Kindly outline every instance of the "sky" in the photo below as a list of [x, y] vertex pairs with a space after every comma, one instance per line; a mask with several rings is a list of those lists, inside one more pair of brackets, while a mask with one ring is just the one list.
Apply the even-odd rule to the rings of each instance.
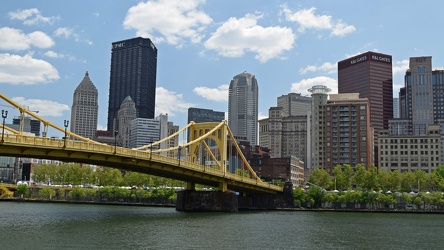
[[[444, 1], [421, 1], [391, 0], [358, 1], [350, 0], [281, 1], [277, 0], [152, 0], [146, 1], [116, 0], [74, 1], [4, 1], [0, 10], [0, 92], [32, 111], [39, 111], [39, 115], [63, 128], [63, 120], [69, 120], [75, 90], [87, 71], [99, 94], [99, 110], [98, 129], [106, 129], [107, 117], [111, 51], [111, 43], [140, 36], [150, 38], [158, 49], [156, 98], [156, 114], [168, 114], [169, 120], [183, 128], [187, 123], [187, 111], [189, 107], [203, 108], [228, 112], [228, 87], [234, 76], [245, 71], [256, 76], [259, 88], [259, 118], [267, 118], [269, 108], [277, 105], [277, 97], [293, 92], [309, 95], [307, 90], [314, 85], [325, 85], [331, 88], [333, 93], [337, 93], [337, 62], [357, 54], [369, 51], [392, 55], [394, 97], [398, 96], [399, 88], [404, 85], [404, 76], [410, 57], [423, 56], [432, 56], [433, 68], [444, 68], [442, 23], [444, 23]], [[0, 100], [0, 109], [10, 110], [6, 123], [10, 123], [19, 113]]]

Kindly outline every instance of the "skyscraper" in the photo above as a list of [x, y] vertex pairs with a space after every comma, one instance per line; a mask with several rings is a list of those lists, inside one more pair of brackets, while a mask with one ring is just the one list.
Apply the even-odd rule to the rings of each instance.
[[[223, 112], [218, 111], [214, 111], [210, 109], [194, 108], [193, 109], [192, 107], [188, 109], [188, 122], [189, 124], [192, 120], [193, 121], [197, 123], [208, 122], [220, 122], [225, 119], [225, 113]], [[187, 136], [189, 139], [189, 134]]]
[[[375, 141], [374, 145], [375, 147], [374, 151], [377, 155], [377, 138], [380, 131], [388, 128], [388, 120], [393, 118], [393, 91], [392, 56], [384, 54], [372, 52], [366, 52], [359, 55], [338, 62], [338, 93], [359, 93], [359, 97], [368, 99], [370, 106], [370, 120], [371, 124], [374, 129]], [[378, 166], [378, 158], [376, 154], [375, 161], [375, 165]]]
[[257, 145], [258, 117], [258, 85], [255, 76], [245, 72], [233, 77], [230, 84], [229, 89], [228, 119], [229, 126], [234, 136], [247, 138], [251, 145]]
[[359, 93], [359, 98], [368, 98], [370, 103], [371, 123], [375, 130], [375, 134], [384, 129], [388, 129], [388, 120], [393, 118], [393, 93], [392, 56], [373, 52], [367, 52], [338, 62], [338, 93]]
[[444, 90], [444, 70], [432, 69], [432, 58], [430, 55], [425, 57], [410, 57], [409, 69], [408, 69], [405, 76], [405, 87], [401, 88], [400, 93], [400, 99], [405, 100], [400, 105], [402, 117], [409, 119], [412, 129], [412, 133], [417, 134], [426, 133], [428, 125], [444, 123], [444, 101], [442, 97]]
[[156, 73], [157, 67], [157, 49], [150, 39], [138, 37], [131, 39], [125, 40], [112, 43], [109, 96], [108, 111], [108, 122], [107, 127], [108, 131], [113, 131], [115, 128], [113, 123], [121, 104], [127, 96], [131, 96], [136, 105], [137, 115], [138, 118], [146, 118], [153, 119], [155, 112]]
[[76, 89], [73, 96], [73, 103], [71, 113], [71, 131], [74, 133], [84, 137], [92, 139], [95, 135], [97, 129], [98, 109], [98, 91], [90, 79], [88, 72], [86, 72], [84, 77]]

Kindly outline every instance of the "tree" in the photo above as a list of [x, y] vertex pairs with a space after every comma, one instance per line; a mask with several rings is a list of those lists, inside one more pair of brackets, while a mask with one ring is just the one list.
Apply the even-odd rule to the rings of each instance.
[[310, 197], [314, 206], [315, 207], [319, 207], [320, 203], [321, 204], [324, 193], [324, 191], [320, 188], [315, 186], [311, 186], [308, 192], [308, 197]]
[[293, 197], [294, 203], [299, 204], [305, 203], [306, 201], [306, 191], [304, 189], [296, 187], [293, 191]]
[[45, 187], [41, 189], [40, 188], [39, 194], [45, 199], [51, 199], [56, 193], [56, 191], [50, 187]]
[[440, 179], [444, 178], [444, 165], [439, 165], [437, 168], [432, 171], [432, 173]]
[[353, 176], [352, 181], [353, 179], [353, 184], [356, 185], [357, 188], [364, 188], [365, 182], [365, 175], [366, 171], [364, 165], [360, 164], [357, 164], [356, 166], [356, 170]]
[[365, 173], [364, 178], [365, 187], [369, 190], [379, 190], [378, 171], [378, 170], [375, 166], [371, 166], [369, 170]]
[[390, 183], [389, 176], [389, 172], [388, 172], [384, 170], [380, 170], [377, 172], [379, 187], [380, 190], [381, 188], [384, 192], [390, 190]]
[[311, 172], [310, 176], [308, 181], [325, 189], [327, 189], [332, 186], [332, 181], [331, 177], [328, 173], [328, 172], [323, 169], [316, 169]]
[[353, 174], [354, 174], [353, 168], [349, 164], [345, 164], [342, 166], [344, 177], [345, 175], [345, 182], [346, 188], [350, 188], [352, 183]]
[[29, 190], [28, 187], [28, 185], [24, 184], [19, 184], [17, 187], [17, 192], [21, 197], [22, 199], [23, 197], [23, 196], [27, 194]]
[[414, 170], [415, 179], [417, 183], [417, 188], [418, 192], [422, 191], [427, 189], [427, 177], [426, 179], [427, 173], [425, 171], [421, 170], [416, 170], [415, 172]]
[[412, 185], [415, 183], [415, 177], [414, 173], [410, 171], [406, 171], [401, 174], [401, 191], [404, 192], [408, 192], [413, 191]]
[[76, 187], [69, 192], [68, 197], [75, 200], [80, 200], [85, 198], [86, 197], [86, 193], [84, 188], [82, 188]]
[[333, 172], [336, 184], [337, 189], [342, 190], [342, 189], [346, 189], [349, 187], [347, 177], [342, 168], [340, 165], [336, 165], [338, 166], [334, 167]]
[[389, 190], [400, 190], [401, 184], [401, 178], [402, 180], [401, 173], [397, 170], [393, 170], [395, 171], [391, 171], [389, 175]]

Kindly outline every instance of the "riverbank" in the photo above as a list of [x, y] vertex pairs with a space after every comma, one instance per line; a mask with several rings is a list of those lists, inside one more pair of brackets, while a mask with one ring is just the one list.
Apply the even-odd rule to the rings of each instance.
[[[321, 208], [294, 207], [288, 208], [263, 209], [239, 209], [239, 211], [291, 211], [326, 212], [342, 212], [375, 213], [395, 213], [418, 214], [444, 214], [444, 211], [440, 210], [424, 209], [398, 209], [394, 208], [386, 209], [343, 209]], [[117, 201], [109, 202], [85, 201], [63, 200], [55, 200], [33, 199], [16, 198], [0, 198], [0, 202], [7, 202], [30, 203], [43, 203], [66, 204], [98, 205], [128, 206], [156, 207], [176, 207], [176, 204], [172, 203], [147, 203], [125, 202], [115, 202]]]
[[141, 206], [162, 207], [175, 207], [176, 205], [172, 203], [144, 203], [120, 202], [112, 201], [114, 202], [86, 201], [64, 200], [53, 200], [35, 199], [13, 198], [0, 198], [0, 202], [23, 202], [23, 203], [27, 202], [34, 203], [46, 203], [67, 204], [80, 204], [101, 205], [108, 205], [129, 206]]

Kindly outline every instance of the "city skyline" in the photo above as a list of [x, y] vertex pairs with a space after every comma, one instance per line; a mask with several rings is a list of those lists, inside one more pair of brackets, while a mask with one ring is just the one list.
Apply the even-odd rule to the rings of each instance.
[[[309, 95], [307, 90], [314, 85], [325, 85], [332, 89], [332, 93], [337, 93], [337, 62], [358, 54], [368, 51], [393, 55], [393, 95], [397, 98], [399, 90], [404, 84], [403, 78], [410, 57], [433, 56], [433, 68], [444, 67], [444, 56], [440, 49], [439, 39], [418, 39], [428, 36], [443, 17], [439, 14], [440, 1], [434, 1], [433, 5], [407, 4], [401, 1], [361, 3], [350, 1], [340, 4], [319, 1], [292, 3], [281, 1], [259, 4], [253, 1], [229, 2], [189, 1], [184, 3], [172, 1], [134, 1], [116, 2], [96, 1], [92, 3], [84, 1], [48, 4], [44, 2], [27, 3], [17, 2], [6, 2], [0, 14], [0, 76], [1, 92], [31, 110], [38, 110], [41, 116], [60, 125], [66, 119], [70, 119], [72, 94], [86, 70], [99, 91], [99, 129], [105, 129], [107, 125], [108, 93], [110, 74], [111, 43], [140, 36], [151, 39], [158, 50], [156, 105], [156, 114], [167, 113], [172, 121], [182, 127], [186, 124], [188, 107], [195, 107], [228, 112], [228, 86], [233, 75], [246, 71], [256, 75], [260, 82], [259, 101], [259, 119], [267, 117], [269, 108], [276, 106], [276, 97], [293, 92]], [[428, 11], [436, 20], [410, 18], [420, 12]], [[415, 29], [415, 38], [404, 40], [399, 34], [406, 34]], [[170, 9], [170, 16], [161, 15], [163, 9]], [[19, 115], [11, 113], [11, 117]]]

